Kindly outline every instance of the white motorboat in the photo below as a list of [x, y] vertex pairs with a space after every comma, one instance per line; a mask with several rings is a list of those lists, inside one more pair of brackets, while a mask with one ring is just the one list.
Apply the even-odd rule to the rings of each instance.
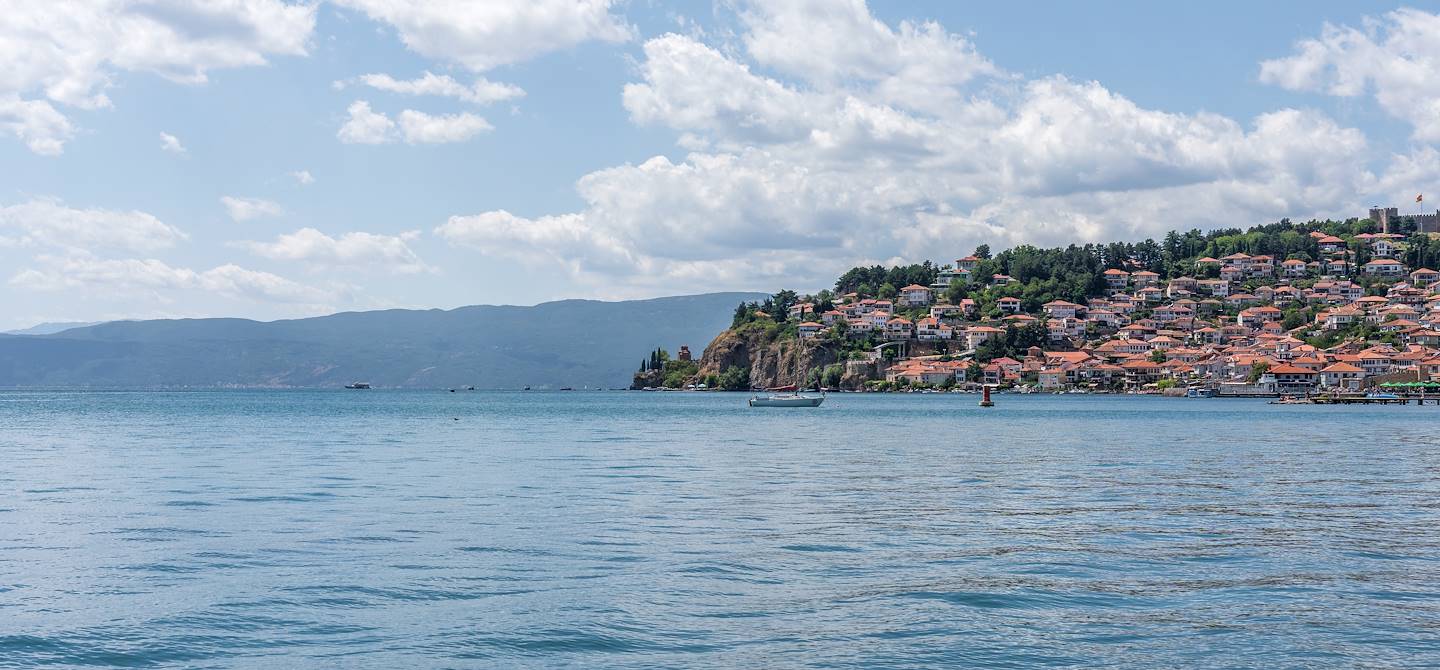
[[787, 393], [783, 394], [772, 394], [765, 396], [753, 396], [749, 400], [749, 407], [817, 407], [824, 401], [824, 395], [816, 396], [809, 396], [797, 393]]

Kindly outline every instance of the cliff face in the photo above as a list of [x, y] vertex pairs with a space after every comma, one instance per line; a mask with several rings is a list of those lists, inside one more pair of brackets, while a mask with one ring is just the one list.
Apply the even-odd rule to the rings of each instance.
[[[726, 330], [716, 337], [705, 350], [700, 362], [699, 376], [717, 375], [734, 366], [749, 370], [751, 386], [761, 388], [806, 384], [812, 370], [823, 370], [826, 366], [841, 362], [837, 351], [824, 343], [798, 340], [767, 341], [763, 331], [737, 332], [733, 330]], [[867, 365], [863, 364], [850, 375], [853, 365], [846, 365], [846, 380], [863, 384]]]

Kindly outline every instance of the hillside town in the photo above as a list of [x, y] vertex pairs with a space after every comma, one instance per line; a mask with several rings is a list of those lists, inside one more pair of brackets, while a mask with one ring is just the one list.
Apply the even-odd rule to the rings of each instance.
[[1018, 280], [1004, 274], [979, 274], [990, 262], [974, 254], [939, 267], [931, 284], [914, 283], [869, 295], [862, 291], [799, 298], [775, 316], [756, 310], [758, 318], [784, 320], [802, 341], [850, 343], [851, 357], [867, 359], [877, 372], [870, 388], [951, 388], [982, 384], [1050, 391], [1078, 390], [1150, 392], [1201, 387], [1219, 395], [1270, 395], [1355, 392], [1386, 381], [1440, 381], [1440, 270], [1406, 265], [1406, 250], [1427, 234], [1424, 221], [1409, 232], [1394, 232], [1395, 209], [1376, 209], [1369, 216], [1372, 231], [1342, 237], [1311, 229], [1302, 245], [1318, 252], [1283, 255], [1237, 253], [1186, 259], [1168, 279], [1130, 258], [1102, 271], [1103, 288], [1082, 302], [1054, 299], [1035, 305], [1005, 290]]

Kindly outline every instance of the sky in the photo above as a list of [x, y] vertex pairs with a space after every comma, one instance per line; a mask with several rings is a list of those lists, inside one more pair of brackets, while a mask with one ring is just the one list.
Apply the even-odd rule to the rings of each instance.
[[1416, 210], [1415, 195], [1440, 189], [1440, 3], [1324, 2], [1097, 3], [814, 0], [415, 0], [11, 0], [0, 24], [0, 235], [0, 330], [56, 321], [223, 316], [276, 320], [353, 310], [535, 303], [564, 298], [626, 299], [726, 290], [819, 290], [852, 265], [954, 259], [984, 242], [994, 248], [1145, 239], [1173, 229], [1243, 227], [1277, 220], [1361, 216], [1374, 203]]

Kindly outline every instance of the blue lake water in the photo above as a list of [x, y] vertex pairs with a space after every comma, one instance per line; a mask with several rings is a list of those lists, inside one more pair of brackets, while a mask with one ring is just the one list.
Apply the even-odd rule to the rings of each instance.
[[911, 668], [916, 667], [1435, 667], [1440, 658], [1440, 407], [1268, 406], [1263, 401], [1002, 395], [995, 409], [980, 410], [973, 395], [835, 395], [816, 410], [750, 409], [734, 394], [236, 391], [173, 393], [0, 392], [0, 666], [248, 668], [687, 667]]

